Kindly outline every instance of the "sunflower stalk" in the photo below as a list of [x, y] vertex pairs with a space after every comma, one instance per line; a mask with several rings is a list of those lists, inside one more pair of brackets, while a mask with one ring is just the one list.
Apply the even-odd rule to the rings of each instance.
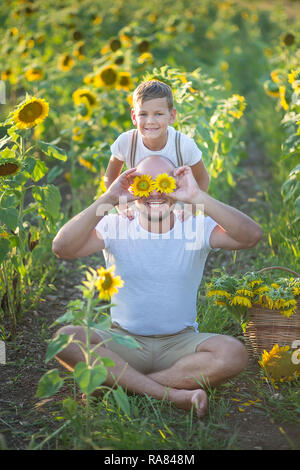
[[[24, 212], [24, 201], [27, 189], [25, 186], [23, 186], [21, 192], [19, 207], [19, 261], [20, 265], [19, 274], [20, 272], [19, 280], [19, 284], [17, 294], [17, 304], [20, 304], [22, 295], [29, 284], [29, 280], [27, 271], [25, 267], [24, 262], [26, 255], [24, 240], [25, 240], [23, 224]], [[20, 156], [23, 161], [25, 154], [25, 139], [22, 137], [20, 137]]]
[[[91, 303], [92, 297], [89, 297], [87, 301], [86, 315], [86, 324], [85, 328], [86, 336], [86, 349], [87, 347], [86, 355], [86, 359], [88, 368], [92, 367], [91, 366], [91, 362], [90, 341], [90, 327], [91, 307]], [[87, 393], [86, 400], [86, 407], [87, 417], [89, 417], [90, 413], [90, 393]], [[89, 435], [90, 428], [89, 425], [89, 419], [87, 419], [86, 422], [86, 434]], [[91, 289], [92, 293], [94, 293], [94, 286], [92, 286]]]
[[12, 297], [12, 293], [13, 291], [10, 286], [7, 274], [7, 265], [5, 261], [3, 263], [3, 268], [0, 269], [0, 273], [1, 279], [5, 288], [6, 293], [7, 297], [7, 301], [8, 311], [13, 323], [12, 333], [15, 334], [17, 321], [16, 323], [16, 318], [13, 299]]

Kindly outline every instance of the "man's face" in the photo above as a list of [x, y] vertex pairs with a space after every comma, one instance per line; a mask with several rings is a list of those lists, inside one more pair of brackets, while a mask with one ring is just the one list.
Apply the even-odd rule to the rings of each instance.
[[[138, 211], [143, 218], [153, 222], [158, 222], [165, 219], [170, 215], [172, 206], [175, 202], [165, 194], [154, 190], [150, 193], [148, 197], [143, 197], [135, 201]], [[166, 173], [172, 176], [174, 169], [171, 165], [165, 164], [160, 157], [153, 157], [149, 165], [149, 159], [146, 165], [142, 164], [138, 166], [138, 171], [141, 173], [150, 175], [154, 180], [158, 174]]]
[[151, 140], [158, 141], [166, 137], [168, 125], [174, 123], [176, 114], [176, 110], [174, 109], [170, 110], [168, 106], [167, 99], [165, 98], [157, 98], [146, 101], [142, 103], [138, 103], [132, 111], [131, 114], [134, 125], [136, 125], [144, 140]]

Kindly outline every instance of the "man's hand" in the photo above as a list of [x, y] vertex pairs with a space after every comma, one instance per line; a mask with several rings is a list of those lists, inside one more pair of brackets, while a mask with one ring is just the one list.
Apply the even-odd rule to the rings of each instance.
[[116, 178], [116, 179], [109, 187], [105, 194], [112, 204], [115, 205], [121, 204], [123, 207], [127, 202], [131, 202], [139, 198], [135, 196], [129, 191], [129, 188], [132, 184], [135, 177], [141, 174], [137, 172], [136, 168], [132, 168], [124, 172]]
[[199, 195], [201, 191], [193, 175], [191, 168], [187, 166], [183, 166], [176, 169], [173, 174], [176, 179], [176, 183], [177, 189], [173, 193], [169, 193], [168, 196], [169, 198], [173, 199], [187, 203], [192, 204], [195, 202], [199, 202]]

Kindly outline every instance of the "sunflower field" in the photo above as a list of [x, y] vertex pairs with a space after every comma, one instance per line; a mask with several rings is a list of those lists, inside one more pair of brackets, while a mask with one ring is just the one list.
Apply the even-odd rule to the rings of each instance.
[[[110, 146], [121, 133], [133, 128], [130, 113], [134, 88], [143, 80], [156, 79], [165, 82], [172, 88], [177, 115], [174, 127], [193, 138], [201, 150], [210, 177], [209, 194], [245, 212], [260, 224], [264, 233], [264, 239], [253, 250], [230, 253], [217, 252], [210, 255], [198, 297], [198, 322], [201, 328], [242, 338], [243, 328], [229, 313], [221, 299], [206, 294], [205, 286], [221, 289], [218, 278], [224, 274], [239, 277], [267, 266], [283, 266], [299, 273], [300, 234], [300, 6], [297, 0], [250, 2], [242, 0], [152, 0], [116, 0], [110, 3], [101, 0], [3, 0], [0, 16], [0, 346], [5, 344], [7, 359], [0, 367], [0, 449], [209, 449], [299, 449], [299, 374], [277, 374], [275, 380], [262, 377], [261, 367], [274, 361], [276, 372], [282, 356], [287, 363], [287, 350], [277, 345], [241, 377], [210, 393], [210, 412], [205, 426], [194, 423], [195, 417], [179, 414], [167, 404], [128, 395], [118, 386], [111, 394], [103, 387], [103, 400], [95, 404], [90, 396], [93, 388], [85, 383], [87, 375], [98, 384], [104, 381], [109, 360], [94, 368], [88, 353], [85, 367], [63, 378], [53, 357], [69, 340], [53, 343], [54, 326], [64, 322], [89, 325], [96, 321], [106, 323], [109, 297], [94, 298], [95, 291], [102, 289], [107, 279], [97, 257], [71, 262], [59, 261], [52, 252], [52, 241], [59, 229], [73, 216], [89, 205], [106, 190], [103, 179], [111, 155]], [[294, 314], [300, 283], [282, 303], [289, 315]], [[268, 274], [274, 298], [280, 302], [279, 284]], [[89, 397], [85, 406], [78, 397], [77, 387]], [[81, 298], [75, 288], [80, 283]], [[251, 439], [247, 433], [253, 422]]]

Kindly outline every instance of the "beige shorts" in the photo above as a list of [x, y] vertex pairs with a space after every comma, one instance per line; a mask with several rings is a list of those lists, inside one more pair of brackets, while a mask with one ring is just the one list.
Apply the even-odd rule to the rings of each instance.
[[[104, 341], [105, 346], [116, 353], [126, 362], [134, 368], [144, 374], [155, 372], [169, 368], [182, 357], [196, 352], [197, 346], [209, 338], [218, 335], [211, 333], [197, 333], [193, 327], [188, 327], [174, 334], [166, 335], [160, 335], [146, 336], [133, 334], [123, 329], [117, 324], [112, 324], [110, 330], [105, 331], [96, 329], [94, 330]], [[128, 335], [134, 338], [139, 344], [140, 348], [129, 348], [116, 342], [112, 338], [110, 331], [122, 335]]]

